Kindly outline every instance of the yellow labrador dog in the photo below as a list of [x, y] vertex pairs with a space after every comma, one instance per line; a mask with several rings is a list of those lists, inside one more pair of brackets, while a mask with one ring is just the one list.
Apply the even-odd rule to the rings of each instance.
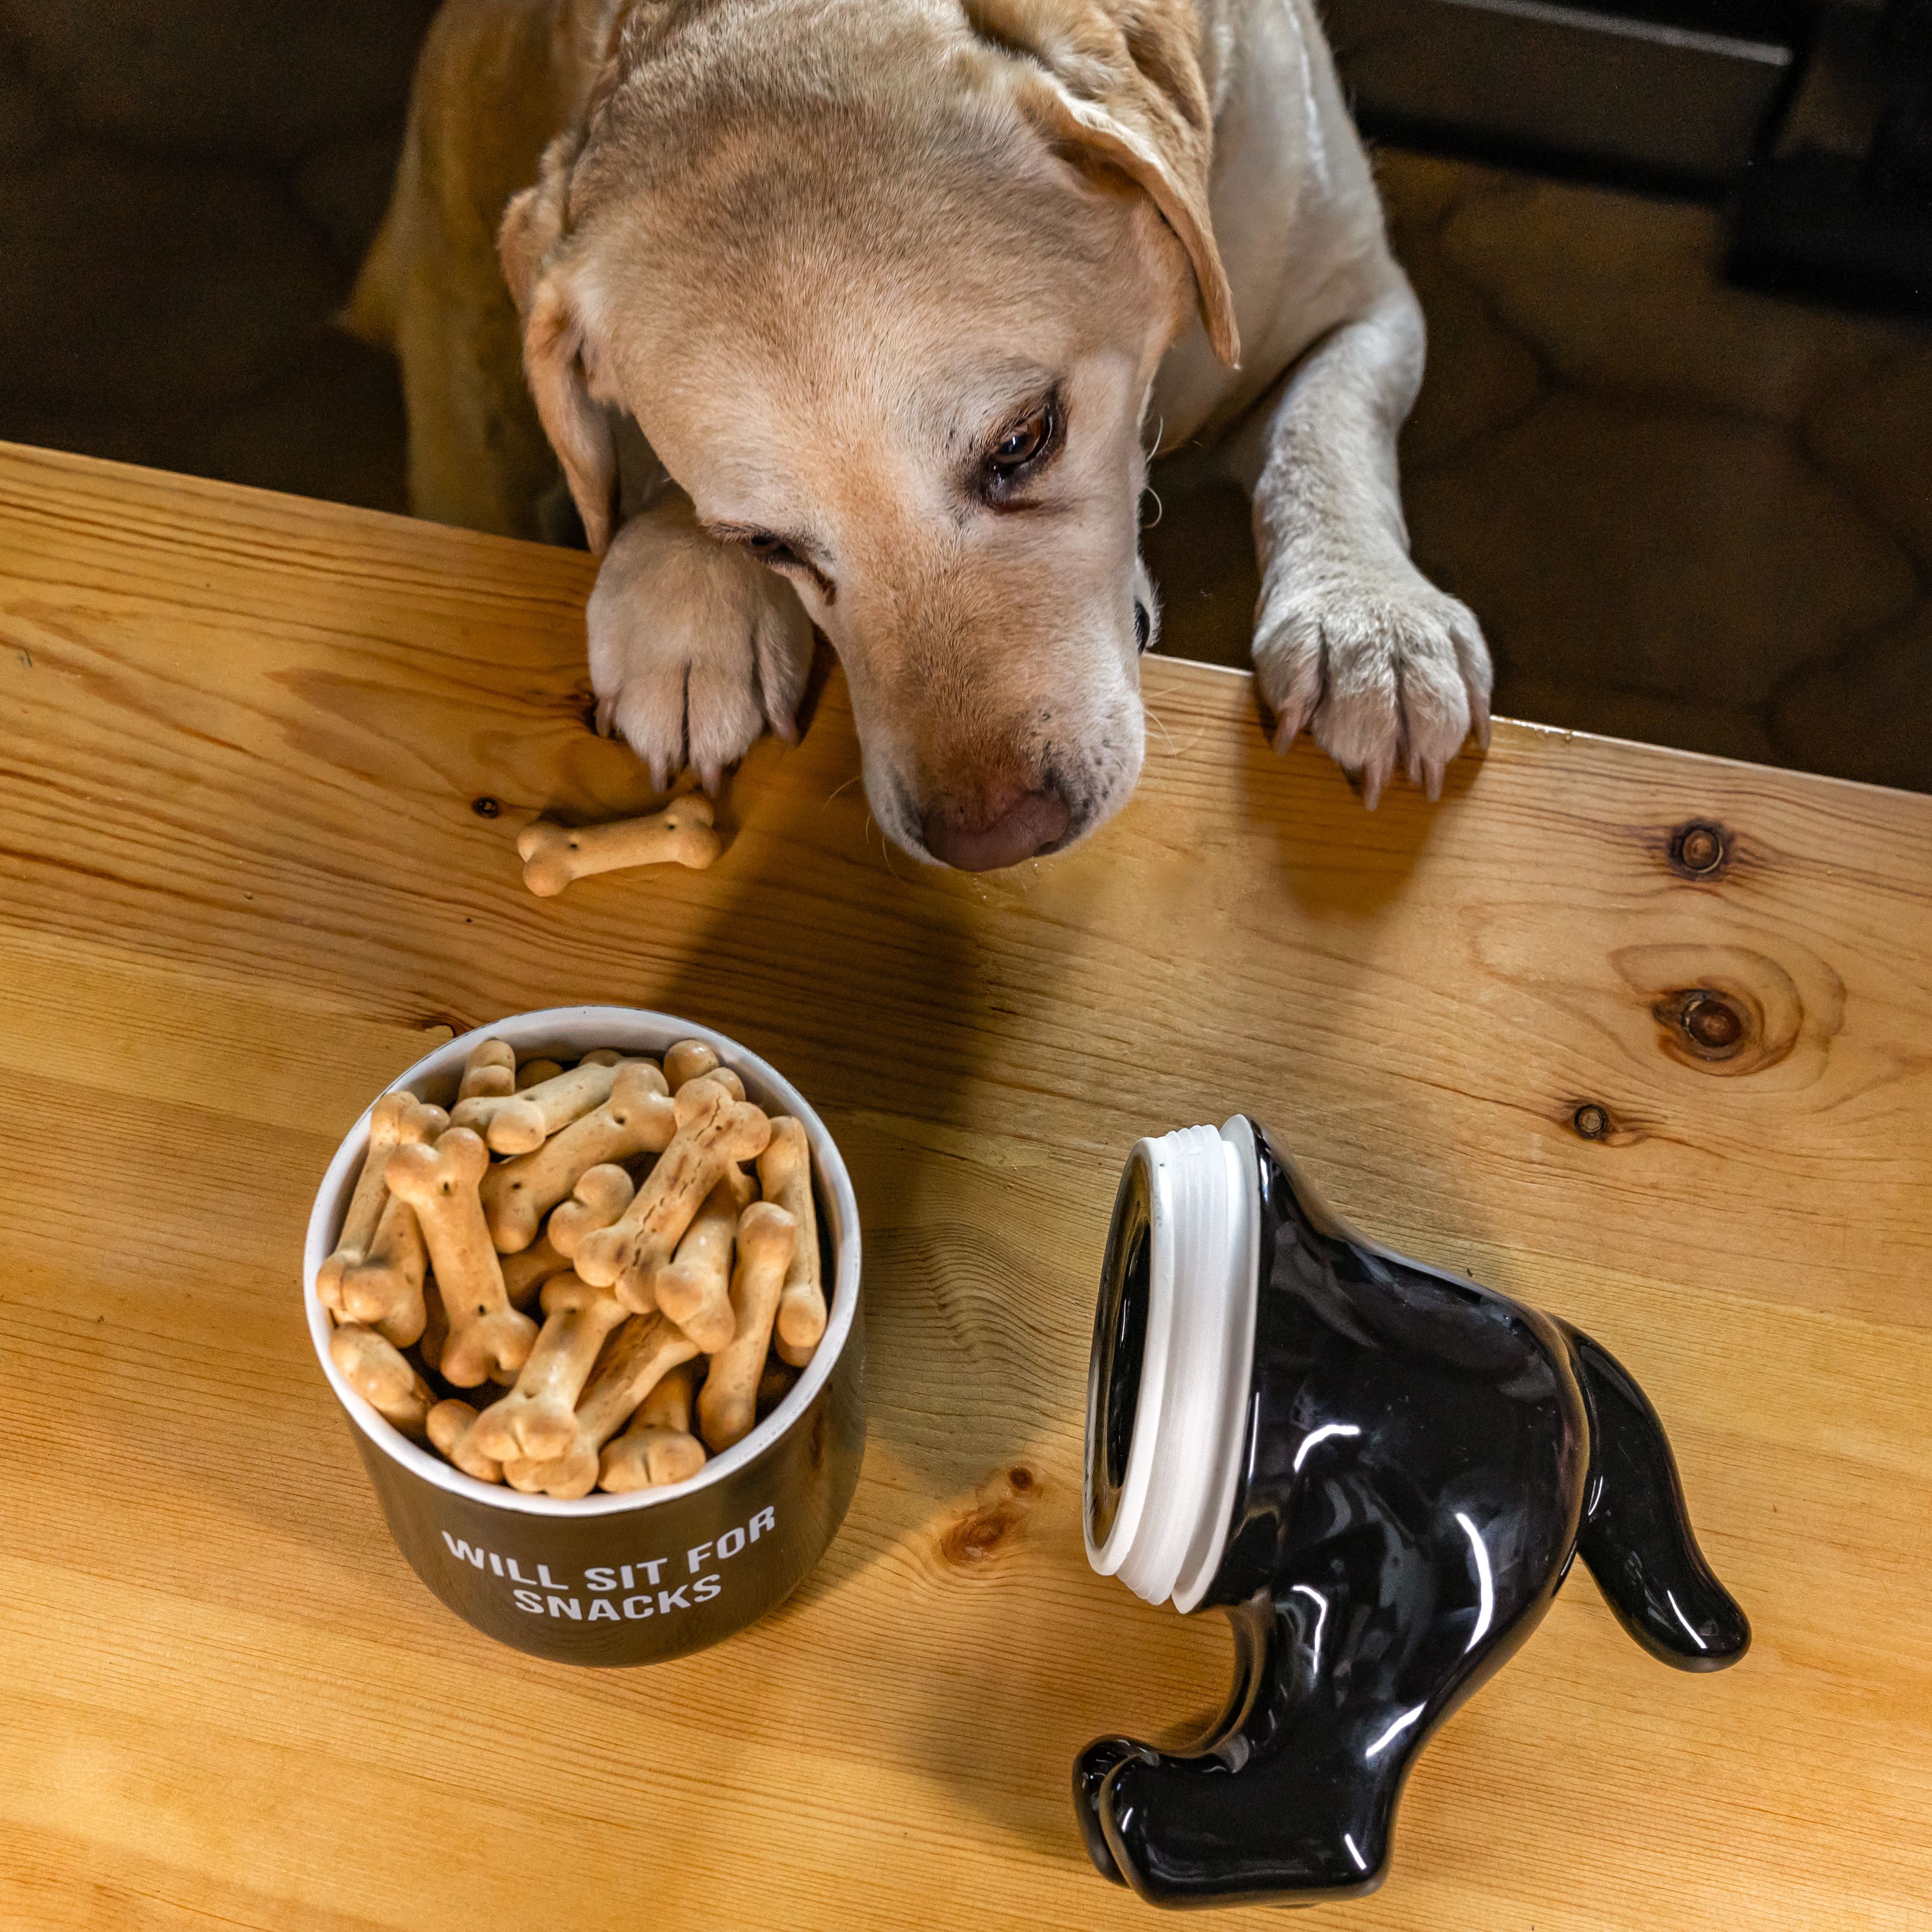
[[1144, 754], [1138, 664], [1158, 620], [1137, 537], [1148, 452], [1193, 446], [1251, 490], [1262, 580], [1253, 661], [1282, 747], [1306, 728], [1377, 797], [1398, 762], [1431, 792], [1472, 728], [1486, 734], [1491, 668], [1477, 621], [1409, 561], [1394, 442], [1420, 381], [1425, 336], [1309, 0], [448, 0], [424, 51], [398, 189], [352, 308], [364, 332], [395, 341], [404, 363], [417, 509], [446, 520], [532, 534], [553, 449], [601, 567], [587, 618], [599, 714], [668, 781], [687, 761], [710, 785], [766, 727], [789, 735], [818, 626], [847, 670], [872, 810], [890, 836], [915, 856], [980, 870], [1062, 848], [1101, 824], [1130, 794]]

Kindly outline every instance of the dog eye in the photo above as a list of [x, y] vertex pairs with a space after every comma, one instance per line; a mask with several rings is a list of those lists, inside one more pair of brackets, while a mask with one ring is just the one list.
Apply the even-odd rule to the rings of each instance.
[[771, 532], [716, 521], [704, 526], [720, 542], [736, 544], [757, 560], [786, 575], [796, 585], [801, 579], [809, 583], [827, 604], [836, 600], [835, 582], [814, 560], [808, 542], [802, 551], [783, 537]]
[[1056, 451], [1062, 436], [1063, 416], [1058, 396], [1048, 396], [1021, 419], [1006, 428], [985, 458], [985, 486], [995, 496], [1024, 479]]
[[990, 459], [994, 470], [1009, 472], [1034, 460], [1048, 442], [1052, 426], [1051, 407], [1042, 407], [1008, 433], [995, 448]]
[[753, 532], [742, 538], [742, 546], [760, 562], [776, 566], [799, 565], [802, 561], [784, 540], [770, 532]]

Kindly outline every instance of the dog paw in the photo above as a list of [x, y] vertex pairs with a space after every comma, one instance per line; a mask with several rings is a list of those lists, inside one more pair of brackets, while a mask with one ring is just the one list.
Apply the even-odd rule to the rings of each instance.
[[714, 541], [684, 517], [645, 513], [623, 526], [607, 551], [586, 609], [589, 654], [599, 730], [622, 736], [648, 764], [656, 787], [665, 790], [687, 764], [716, 792], [725, 767], [740, 758], [767, 726], [788, 741], [796, 738], [796, 712], [810, 669], [814, 640], [812, 623], [788, 584], [739, 550]]
[[1361, 776], [1366, 804], [1372, 810], [1399, 761], [1433, 800], [1439, 796], [1444, 770], [1473, 729], [1480, 744], [1489, 743], [1492, 665], [1478, 620], [1463, 604], [1435, 588], [1406, 559], [1376, 573], [1311, 572], [1264, 591], [1252, 650], [1259, 689], [1275, 718], [1274, 746], [1284, 751], [1304, 728], [1344, 769]]

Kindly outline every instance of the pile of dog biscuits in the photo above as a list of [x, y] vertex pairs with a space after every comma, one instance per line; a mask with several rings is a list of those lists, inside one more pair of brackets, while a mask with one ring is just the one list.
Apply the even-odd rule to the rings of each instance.
[[821, 1339], [827, 1321], [808, 1142], [802, 1123], [750, 1104], [740, 1079], [700, 1042], [680, 1042], [656, 1061], [599, 1049], [575, 1064], [517, 1060], [507, 1042], [486, 1039], [470, 1054], [450, 1112], [393, 1092], [372, 1110], [368, 1150], [334, 1250], [318, 1271], [317, 1293], [333, 1322], [330, 1354], [349, 1383], [394, 1426], [475, 1478], [561, 1498], [680, 1483], [745, 1436], [788, 1389]]

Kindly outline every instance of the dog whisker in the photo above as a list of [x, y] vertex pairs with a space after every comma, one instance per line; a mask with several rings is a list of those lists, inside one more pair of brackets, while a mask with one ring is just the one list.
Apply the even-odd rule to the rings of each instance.
[[893, 842], [872, 814], [868, 811], [867, 821], [868, 847], [872, 830], [876, 829], [879, 832], [882, 854], [886, 868], [896, 880], [900, 880], [901, 875], [898, 874], [892, 858]]

